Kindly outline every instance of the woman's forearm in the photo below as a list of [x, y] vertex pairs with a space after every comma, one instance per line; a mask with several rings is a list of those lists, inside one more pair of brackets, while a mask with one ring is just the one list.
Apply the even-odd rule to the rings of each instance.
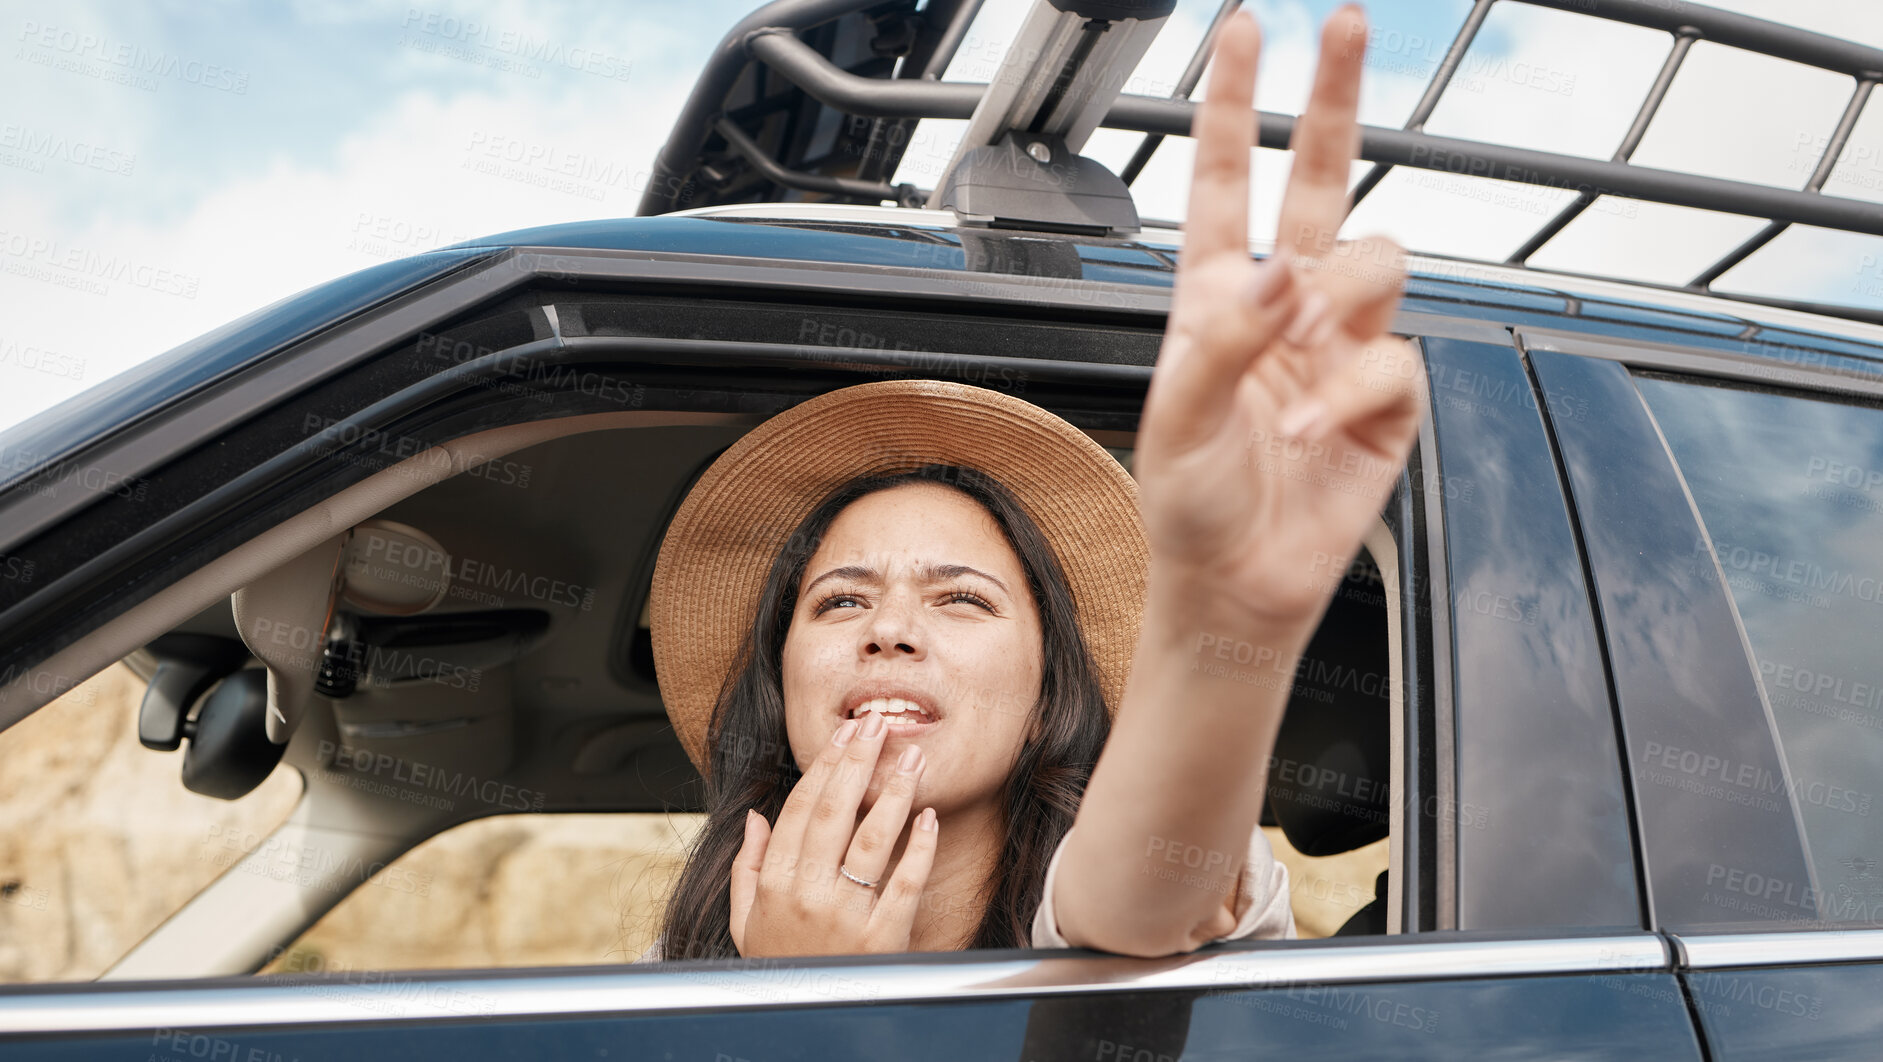
[[1231, 906], [1250, 835], [1262, 811], [1267, 766], [1298, 661], [1319, 617], [1291, 620], [1253, 615], [1188, 579], [1156, 571], [1154, 566], [1132, 673], [1109, 739], [1091, 779], [1061, 860], [1054, 900], [1063, 934], [1071, 944], [1130, 954], [1161, 955], [1190, 950], [1234, 927]]

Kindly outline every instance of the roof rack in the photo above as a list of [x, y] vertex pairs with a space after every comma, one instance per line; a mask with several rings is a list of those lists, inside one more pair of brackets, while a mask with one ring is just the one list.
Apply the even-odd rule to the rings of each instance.
[[[1794, 224], [1883, 236], [1883, 204], [1827, 195], [1822, 192], [1883, 69], [1883, 50], [1740, 14], [1668, 0], [1476, 0], [1403, 129], [1362, 126], [1361, 159], [1374, 163], [1351, 197], [1358, 204], [1396, 166], [1571, 190], [1577, 196], [1510, 255], [1508, 265], [1527, 266], [1530, 258], [1602, 195], [1752, 216], [1768, 224], [1677, 289], [1864, 320], [1877, 316], [1860, 308], [1712, 291], [1712, 283]], [[941, 206], [970, 151], [995, 148], [1006, 135], [1051, 133], [1033, 110], [998, 121], [981, 112], [984, 102], [1015, 95], [1005, 78], [1024, 72], [1082, 103], [1084, 127], [1062, 145], [1075, 155], [1091, 125], [1140, 132], [1146, 137], [1116, 182], [1122, 188], [1134, 181], [1164, 137], [1189, 135], [1194, 105], [1187, 97], [1201, 76], [1215, 30], [1240, 4], [1225, 0], [1169, 99], [1117, 93], [1150, 37], [1139, 32], [1132, 48], [1061, 50], [1040, 63], [1041, 41], [1087, 38], [1134, 19], [1152, 35], [1175, 0], [1040, 0], [990, 92], [988, 85], [939, 81], [981, 5], [980, 0], [932, 0], [918, 12], [916, 0], [776, 0], [741, 21], [716, 48], [657, 161], [639, 212], [650, 215], [687, 207], [819, 197], [838, 202]], [[1673, 45], [1613, 158], [1597, 159], [1431, 135], [1423, 131], [1491, 8], [1498, 3], [1550, 8], [1666, 32]], [[1854, 86], [1843, 113], [1802, 190], [1639, 166], [1629, 161], [1697, 40], [1782, 59], [1851, 77]], [[935, 190], [889, 184], [920, 118], [969, 119], [971, 132]], [[1081, 220], [1034, 218], [1032, 227], [1128, 230], [1136, 225], [1102, 203]], [[1257, 111], [1257, 140], [1261, 147], [1286, 149], [1293, 132], [1293, 116]], [[1024, 226], [1043, 200], [1036, 195], [1013, 216], [993, 217], [952, 202], [963, 221]], [[1017, 139], [997, 160], [1010, 169], [1027, 166]], [[1035, 151], [1034, 162], [1060, 158], [1056, 142]], [[1076, 78], [1084, 91], [1065, 92]], [[1078, 187], [1093, 186], [1082, 170]]]

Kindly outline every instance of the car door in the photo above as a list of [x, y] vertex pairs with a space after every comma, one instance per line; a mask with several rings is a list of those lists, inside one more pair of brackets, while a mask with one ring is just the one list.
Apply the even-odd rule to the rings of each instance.
[[1715, 1059], [1872, 1058], [1883, 1024], [1873, 1002], [1883, 983], [1883, 826], [1874, 798], [1883, 781], [1883, 428], [1883, 350], [1804, 337], [1758, 338], [1741, 349], [1714, 352], [1539, 333], [1524, 337], [1552, 411], [1588, 408], [1591, 416], [1552, 415], [1581, 520], [1623, 712], [1654, 925], [1673, 934], [1685, 989]]
[[[660, 1051], [678, 1057], [1054, 1057], [1077, 1058], [1241, 1057], [1272, 1052], [1307, 1058], [1454, 1058], [1464, 1055], [1579, 1058], [1700, 1057], [1663, 940], [1628, 922], [1625, 889], [1613, 924], [1559, 915], [1557, 900], [1475, 932], [1435, 926], [1416, 887], [1405, 892], [1404, 935], [1245, 944], [1164, 960], [1131, 960], [1070, 951], [983, 952], [941, 956], [669, 964], [639, 968], [424, 974], [377, 971], [286, 977], [52, 986], [0, 994], [0, 1034], [47, 1057], [346, 1057], [382, 1053], [416, 1057], [600, 1056]], [[1034, 366], [1028, 393], [1104, 429], [1129, 430], [1125, 385], [1076, 387], [1069, 369]], [[1421, 563], [1401, 566], [1399, 596], [1415, 643], [1459, 622], [1447, 587]], [[1465, 815], [1447, 811], [1437, 793], [1460, 793], [1449, 762], [1440, 763], [1417, 737], [1409, 754], [1428, 766], [1413, 794], [1433, 838], [1455, 835]], [[1396, 526], [1443, 545], [1446, 514], [1409, 476], [1402, 482]], [[1492, 817], [1523, 805], [1478, 780], [1462, 792]], [[1432, 882], [1457, 872], [1428, 862], [1415, 844], [1415, 879]], [[1414, 698], [1424, 716], [1452, 724], [1448, 702]], [[1424, 679], [1439, 671], [1428, 651], [1407, 654]], [[644, 401], [657, 408], [681, 388], [647, 388]], [[1513, 500], [1473, 497], [1494, 512]], [[379, 422], [375, 432], [403, 432], [398, 422]]]
[[388, 1057], [461, 1061], [520, 1058], [874, 1059], [998, 1059], [1133, 1060], [1276, 1057], [1313, 1060], [1505, 1058], [1610, 1059], [1702, 1057], [1670, 974], [1641, 972], [1665, 965], [1664, 940], [1638, 932], [1536, 941], [1484, 934], [1417, 935], [1387, 943], [1352, 938], [1236, 946], [1162, 960], [1128, 959], [1067, 950], [981, 951], [942, 956], [689, 962], [612, 969], [332, 976], [85, 986], [0, 994], [0, 1043], [44, 1059], [339, 1059]]

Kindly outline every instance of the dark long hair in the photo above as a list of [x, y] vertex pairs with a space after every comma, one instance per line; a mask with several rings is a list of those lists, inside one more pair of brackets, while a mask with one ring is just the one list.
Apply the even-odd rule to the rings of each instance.
[[663, 919], [661, 954], [664, 959], [737, 958], [730, 930], [730, 881], [732, 865], [743, 840], [746, 809], [754, 808], [774, 823], [800, 774], [789, 746], [782, 688], [782, 653], [801, 578], [830, 524], [848, 505], [871, 493], [911, 483], [935, 483], [960, 491], [988, 511], [1019, 558], [1041, 619], [1043, 662], [1040, 698], [1033, 710], [1035, 722], [1007, 781], [1001, 804], [1006, 837], [971, 948], [1029, 947], [1032, 921], [1041, 898], [1047, 861], [1070, 825], [1111, 726], [1097, 672], [1077, 624], [1073, 598], [1058, 559], [1038, 526], [1006, 489], [985, 473], [967, 467], [935, 464], [906, 472], [853, 478], [823, 499], [802, 522], [773, 562], [745, 645], [721, 688], [709, 728], [711, 772], [706, 785], [707, 820], [672, 892]]

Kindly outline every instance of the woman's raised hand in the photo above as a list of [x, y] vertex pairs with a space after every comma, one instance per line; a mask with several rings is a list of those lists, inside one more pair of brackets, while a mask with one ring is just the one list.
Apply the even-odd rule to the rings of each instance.
[[[855, 818], [885, 742], [888, 728], [879, 713], [868, 712], [862, 720], [846, 720], [789, 794], [774, 826], [756, 812], [748, 812], [745, 839], [735, 859], [730, 884], [730, 929], [742, 957], [849, 954], [908, 951], [917, 908], [932, 866], [939, 831], [933, 808], [916, 816], [904, 849], [891, 874], [888, 865], [904, 825], [909, 825], [912, 800], [925, 765], [919, 746], [911, 745], [891, 771], [868, 814], [859, 825]], [[876, 887], [861, 885], [839, 873], [840, 867]]]
[[1366, 22], [1357, 7], [1338, 10], [1325, 25], [1311, 99], [1293, 134], [1294, 161], [1280, 214], [1276, 253], [1258, 266], [1248, 252], [1248, 203], [1255, 120], [1251, 108], [1261, 35], [1252, 16], [1238, 14], [1220, 30], [1206, 97], [1195, 113], [1196, 160], [1173, 307], [1140, 427], [1136, 464], [1151, 547], [1153, 589], [1175, 587], [1187, 600], [1200, 593], [1251, 623], [1296, 626], [1315, 622], [1405, 463], [1425, 408], [1425, 376], [1416, 351], [1387, 331], [1404, 283], [1403, 255], [1388, 239], [1335, 240], [1346, 211], [1348, 174], [1359, 145], [1357, 111]]

